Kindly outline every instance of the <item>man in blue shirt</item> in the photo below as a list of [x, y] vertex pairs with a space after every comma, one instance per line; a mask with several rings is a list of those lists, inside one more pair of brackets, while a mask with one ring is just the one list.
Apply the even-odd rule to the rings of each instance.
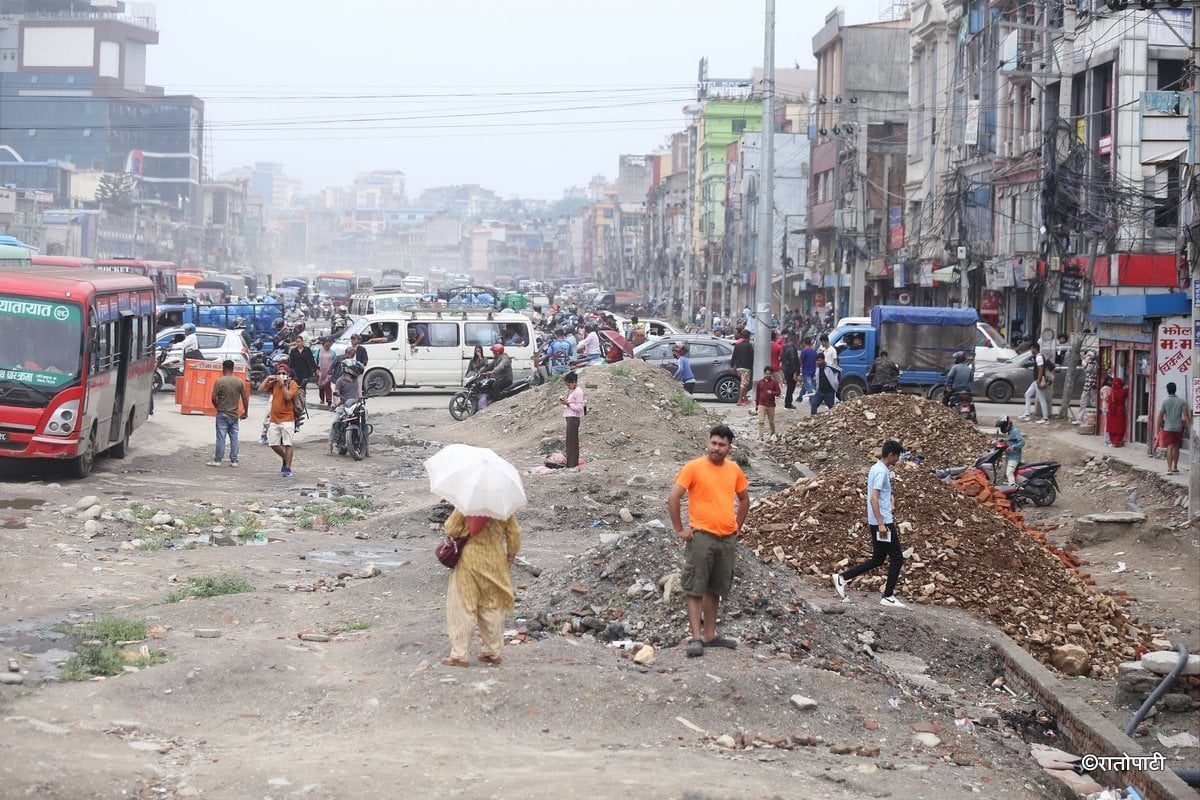
[[811, 337], [805, 337], [803, 347], [800, 353], [801, 372], [803, 385], [802, 392], [805, 397], [812, 395], [816, 390], [816, 363], [817, 351], [813, 348]]
[[845, 588], [848, 582], [858, 576], [881, 565], [888, 559], [888, 572], [881, 605], [892, 608], [906, 608], [906, 604], [894, 597], [894, 591], [904, 559], [897, 527], [894, 523], [890, 468], [898, 462], [902, 449], [898, 441], [886, 440], [883, 445], [880, 459], [871, 467], [867, 481], [867, 513], [868, 527], [872, 534], [872, 557], [843, 573], [833, 573], [832, 578], [833, 585], [840, 598], [845, 598]]

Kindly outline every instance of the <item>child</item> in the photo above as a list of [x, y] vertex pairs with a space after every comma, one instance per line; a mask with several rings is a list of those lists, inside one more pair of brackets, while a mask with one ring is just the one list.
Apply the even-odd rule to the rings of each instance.
[[775, 436], [775, 416], [776, 398], [782, 393], [779, 384], [775, 379], [771, 366], [765, 366], [763, 376], [756, 386], [756, 403], [758, 419], [758, 424], [760, 439], [763, 439], [764, 421], [769, 421], [771, 435]]
[[1112, 380], [1110, 376], [1106, 376], [1103, 381], [1103, 385], [1099, 391], [1099, 414], [1097, 420], [1097, 427], [1103, 432], [1104, 442], [1106, 446], [1111, 446], [1111, 440], [1106, 425], [1106, 421], [1109, 405], [1109, 401], [1112, 389]]

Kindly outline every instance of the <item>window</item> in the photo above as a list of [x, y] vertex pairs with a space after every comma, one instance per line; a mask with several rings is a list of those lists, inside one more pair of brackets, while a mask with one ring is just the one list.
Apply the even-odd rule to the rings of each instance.
[[465, 336], [466, 344], [470, 346], [480, 345], [487, 347], [502, 341], [502, 327], [499, 323], [487, 322], [466, 322], [465, 327]]
[[32, 128], [27, 131], [27, 136], [32, 137], [36, 136], [37, 132], [37, 130]]
[[736, 134], [744, 132], [746, 128], [747, 122], [745, 119], [736, 119], [732, 121], [731, 131]]
[[92, 128], [84, 128], [82, 134], [84, 138], [90, 138], [92, 135]]
[[693, 359], [699, 359], [727, 357], [718, 346], [706, 343], [694, 343], [689, 346], [689, 356]]
[[1154, 224], [1158, 227], [1174, 227], [1178, 225], [1179, 219], [1180, 195], [1180, 166], [1176, 163], [1158, 169], [1158, 184], [1160, 188], [1159, 199], [1154, 208]]
[[459, 347], [459, 327], [457, 323], [451, 322], [430, 323], [430, 346], [435, 347]]

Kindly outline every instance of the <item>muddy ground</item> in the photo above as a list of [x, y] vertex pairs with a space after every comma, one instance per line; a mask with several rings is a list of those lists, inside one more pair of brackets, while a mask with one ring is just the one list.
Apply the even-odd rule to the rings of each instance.
[[[713, 418], [676, 400], [668, 381], [636, 364], [632, 371], [587, 377], [589, 412], [583, 423], [583, 469], [534, 473], [562, 433], [555, 385], [512, 399], [462, 424], [449, 419], [443, 394], [375, 404], [373, 453], [364, 463], [324, 454], [324, 411], [305, 426], [290, 482], [244, 422], [242, 468], [207, 468], [209, 420], [179, 417], [167, 402], [137, 435], [128, 460], [102, 460], [87, 482], [8, 470], [0, 489], [0, 667], [15, 660], [22, 683], [0, 686], [0, 797], [93, 798], [687, 797], [691, 798], [1058, 797], [1061, 790], [1028, 756], [1028, 741], [1063, 745], [1041, 708], [991, 686], [998, 673], [992, 627], [958, 610], [918, 605], [901, 614], [880, 609], [874, 596], [855, 592], [841, 605], [824, 581], [775, 566], [744, 563], [727, 609], [729, 630], [759, 632], [737, 649], [688, 660], [678, 645], [658, 648], [649, 664], [637, 664], [588, 626], [545, 624], [535, 616], [551, 595], [586, 616], [595, 586], [571, 589], [595, 562], [634, 553], [652, 582], [672, 561], [663, 499], [682, 460], [697, 456]], [[525, 471], [530, 507], [522, 513], [524, 563], [514, 569], [519, 604], [502, 667], [443, 668], [446, 571], [431, 556], [443, 510], [428, 492], [420, 462], [453, 440], [493, 446]], [[1172, 528], [1166, 508], [1150, 522], [1109, 541], [1079, 542], [1101, 588], [1125, 587], [1142, 622], [1199, 647], [1195, 532]], [[103, 680], [64, 681], [62, 666], [81, 646], [78, 624], [100, 619], [145, 622], [148, 638], [124, 649], [164, 654]], [[1119, 467], [1085, 470], [1083, 456], [1054, 452], [1078, 470], [1054, 507], [1039, 513], [1061, 524], [1052, 534], [1070, 540], [1073, 516], [1104, 504], [1123, 508], [1133, 477]], [[738, 430], [755, 498], [787, 486], [791, 479], [753, 439], [745, 409], [716, 407]], [[630, 640], [639, 639], [636, 616], [685, 631], [683, 612], [646, 594], [624, 611]], [[195, 578], [240, 578], [254, 591], [168, 603]], [[1070, 684], [1122, 725], [1128, 711], [1106, 707], [1115, 687], [1081, 679]], [[1197, 732], [1194, 714], [1160, 714], [1153, 726]], [[801, 711], [793, 695], [814, 699], [817, 707]], [[1128, 565], [1122, 574], [1102, 568], [1119, 559]], [[1173, 753], [1195, 766], [1198, 750]]]

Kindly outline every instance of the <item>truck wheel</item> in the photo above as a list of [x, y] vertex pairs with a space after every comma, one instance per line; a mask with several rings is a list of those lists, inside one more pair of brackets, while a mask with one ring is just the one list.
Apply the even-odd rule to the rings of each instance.
[[860, 398], [866, 394], [866, 389], [864, 385], [855, 380], [844, 383], [839, 387], [838, 398], [844, 402]]
[[363, 383], [363, 392], [365, 396], [370, 397], [388, 396], [394, 388], [394, 380], [391, 374], [388, 370], [380, 368], [368, 372], [364, 378]]
[[1014, 393], [1013, 385], [1005, 380], [997, 380], [987, 387], [987, 396], [990, 401], [996, 403], [1005, 403], [1010, 401]]
[[926, 394], [927, 399], [940, 402], [946, 387], [944, 384], [937, 384], [931, 387], [930, 387]]

